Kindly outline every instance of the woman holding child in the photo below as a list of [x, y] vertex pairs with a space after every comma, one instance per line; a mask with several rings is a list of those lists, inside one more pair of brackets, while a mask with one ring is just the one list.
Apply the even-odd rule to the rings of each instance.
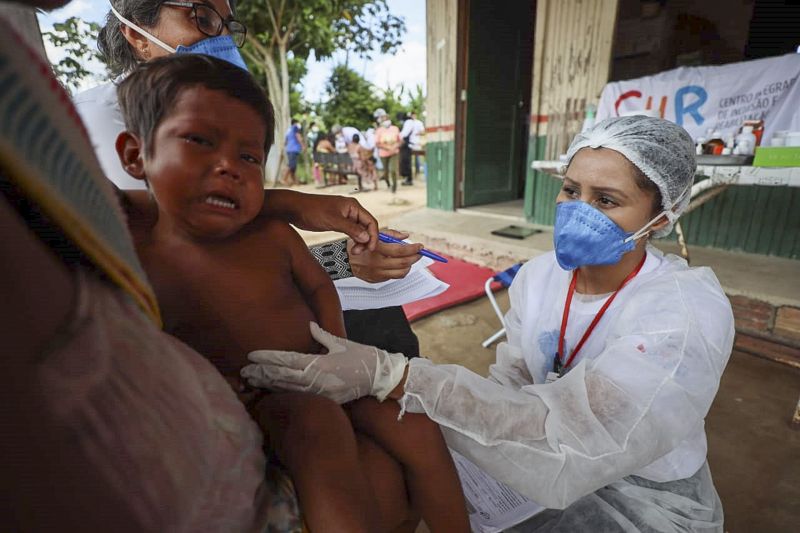
[[510, 288], [511, 308], [505, 319], [508, 341], [497, 348], [497, 358], [486, 379], [457, 365], [437, 365], [353, 343], [311, 326], [312, 335], [330, 351], [327, 356], [260, 350], [249, 355], [253, 363], [242, 371], [253, 386], [313, 392], [344, 402], [366, 395], [391, 398], [407, 413], [424, 413], [442, 426], [447, 443], [496, 478], [549, 509], [513, 529], [518, 532], [723, 531], [723, 512], [706, 461], [704, 422], [731, 351], [734, 331], [731, 306], [709, 268], [689, 268], [682, 259], [664, 254], [648, 244], [649, 236], [665, 236], [688, 204], [695, 168], [693, 143], [687, 132], [672, 122], [646, 116], [611, 118], [575, 138], [568, 152], [568, 164], [556, 206], [553, 252], [536, 257], [521, 268]]

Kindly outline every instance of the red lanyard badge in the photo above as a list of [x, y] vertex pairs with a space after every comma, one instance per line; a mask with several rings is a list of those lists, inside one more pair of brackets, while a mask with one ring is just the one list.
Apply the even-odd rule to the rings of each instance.
[[646, 253], [638, 265], [622, 282], [615, 292], [610, 295], [587, 328], [580, 340], [565, 362], [562, 361], [564, 350], [565, 337], [571, 303], [576, 287], [579, 271], [575, 269], [567, 294], [563, 313], [558, 346], [558, 350], [554, 357], [553, 371], [560, 377], [563, 373], [564, 369], [569, 368], [576, 356], [587, 340], [621, 289], [638, 274], [645, 262], [646, 258]]

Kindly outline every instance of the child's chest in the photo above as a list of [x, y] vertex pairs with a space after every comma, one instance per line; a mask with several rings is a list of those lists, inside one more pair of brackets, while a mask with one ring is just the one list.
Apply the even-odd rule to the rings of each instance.
[[254, 242], [249, 246], [222, 246], [200, 247], [182, 244], [172, 245], [153, 245], [140, 247], [140, 255], [157, 296], [164, 321], [164, 329], [182, 340], [211, 359], [221, 369], [230, 365], [232, 356], [238, 359], [251, 350], [273, 345], [275, 339], [283, 336], [281, 326], [287, 316], [301, 316], [304, 324], [313, 318], [303, 296], [297, 288], [291, 276], [291, 259], [285, 250], [272, 249], [267, 243]]

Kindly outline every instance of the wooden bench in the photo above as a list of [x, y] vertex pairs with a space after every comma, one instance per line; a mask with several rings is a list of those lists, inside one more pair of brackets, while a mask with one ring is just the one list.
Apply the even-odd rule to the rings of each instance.
[[[326, 186], [334, 185], [339, 183], [339, 178], [343, 177], [347, 178], [352, 175], [358, 178], [358, 176], [354, 169], [352, 159], [348, 153], [330, 153], [314, 152], [314, 162], [320, 165], [322, 171], [324, 184]], [[329, 181], [329, 176], [334, 176], [333, 182]]]

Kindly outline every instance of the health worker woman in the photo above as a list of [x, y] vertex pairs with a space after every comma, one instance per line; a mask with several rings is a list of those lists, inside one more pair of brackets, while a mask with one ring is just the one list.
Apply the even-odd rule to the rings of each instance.
[[254, 352], [243, 374], [253, 386], [317, 392], [342, 402], [367, 394], [399, 401], [401, 411], [424, 413], [441, 425], [449, 445], [492, 475], [548, 509], [513, 531], [723, 531], [723, 511], [706, 460], [704, 422], [731, 351], [734, 332], [731, 306], [711, 269], [690, 267], [679, 257], [664, 254], [648, 244], [649, 238], [667, 235], [687, 204], [696, 166], [692, 138], [676, 124], [652, 117], [634, 116], [607, 119], [573, 140], [556, 209], [553, 252], [536, 257], [522, 267], [510, 289], [511, 309], [505, 319], [509, 342], [501, 344], [487, 379], [457, 365], [436, 365], [425, 359], [407, 361], [404, 357], [336, 338], [312, 325], [312, 333], [331, 352], [324, 356], [271, 351]]
[[[238, 49], [245, 41], [246, 27], [234, 18], [229, 0], [209, 0], [202, 2], [150, 0], [112, 0], [106, 22], [98, 37], [98, 45], [111, 73], [118, 81], [134, 68], [138, 63], [173, 53], [201, 53], [225, 59], [246, 69]], [[143, 182], [132, 179], [122, 167], [115, 148], [115, 140], [125, 128], [117, 99], [116, 82], [108, 82], [77, 94], [72, 100], [86, 126], [96, 153], [106, 176], [122, 190], [145, 189]]]

